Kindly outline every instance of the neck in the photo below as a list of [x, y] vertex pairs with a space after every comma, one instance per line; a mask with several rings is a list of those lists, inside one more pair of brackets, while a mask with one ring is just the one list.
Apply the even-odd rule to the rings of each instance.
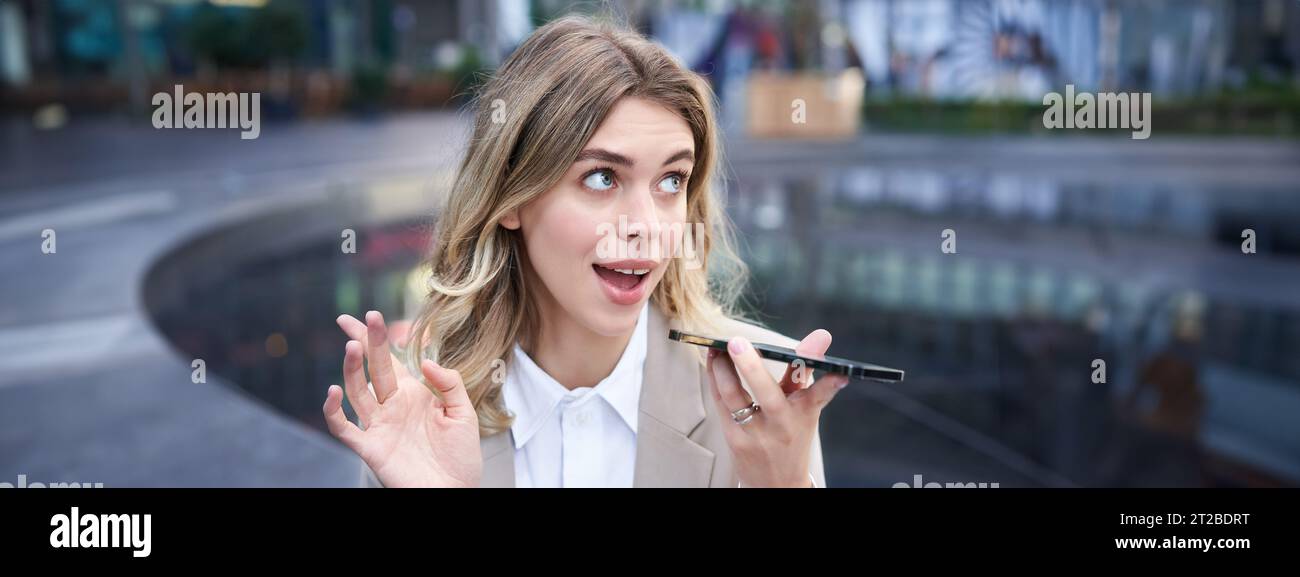
[[543, 294], [537, 299], [540, 321], [537, 335], [525, 343], [525, 351], [538, 366], [568, 390], [583, 387], [594, 387], [611, 373], [621, 358], [636, 328], [615, 337], [604, 336], [591, 331], [570, 317], [549, 294]]

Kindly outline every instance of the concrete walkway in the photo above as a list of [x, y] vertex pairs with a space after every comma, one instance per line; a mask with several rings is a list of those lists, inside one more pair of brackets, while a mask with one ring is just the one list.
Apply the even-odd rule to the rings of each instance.
[[[336, 122], [265, 128], [257, 141], [241, 141], [234, 132], [167, 132], [111, 121], [18, 138], [12, 126], [6, 130], [0, 209], [0, 261], [7, 272], [0, 307], [0, 482], [83, 482], [112, 486], [351, 486], [359, 481], [359, 460], [331, 438], [287, 419], [209, 371], [207, 383], [192, 384], [190, 363], [152, 327], [141, 299], [143, 278], [157, 258], [198, 234], [255, 216], [333, 200], [347, 185], [408, 175], [416, 179], [446, 168], [455, 152], [461, 124], [451, 116], [394, 117], [379, 123]], [[41, 230], [56, 230], [57, 253], [41, 253]]]

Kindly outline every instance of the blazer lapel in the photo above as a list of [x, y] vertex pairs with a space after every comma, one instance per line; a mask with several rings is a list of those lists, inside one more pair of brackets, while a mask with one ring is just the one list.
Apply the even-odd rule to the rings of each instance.
[[634, 480], [633, 487], [708, 487], [712, 476], [715, 459], [714, 452], [691, 439], [691, 435], [706, 418], [705, 400], [701, 386], [701, 368], [690, 347], [676, 346], [668, 340], [669, 328], [676, 328], [677, 323], [670, 320], [651, 302], [648, 318], [647, 350], [640, 396]]
[[[706, 418], [705, 400], [702, 390], [702, 370], [690, 347], [676, 346], [668, 340], [668, 329], [677, 327], [677, 322], [669, 320], [652, 302], [648, 316], [647, 353], [639, 402], [637, 441], [633, 487], [708, 487], [713, 473], [715, 453], [689, 437]], [[515, 487], [514, 446], [511, 430], [507, 430], [481, 439], [483, 459], [482, 487]]]

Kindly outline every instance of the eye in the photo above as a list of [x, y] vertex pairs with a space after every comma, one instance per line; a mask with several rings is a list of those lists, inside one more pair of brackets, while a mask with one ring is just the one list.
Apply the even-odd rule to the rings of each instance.
[[660, 190], [666, 192], [674, 194], [680, 192], [684, 179], [683, 175], [679, 173], [673, 173], [665, 177], [660, 181], [659, 186]]
[[582, 181], [583, 185], [590, 189], [600, 191], [604, 191], [612, 189], [614, 185], [613, 175], [612, 172], [606, 169], [601, 169], [588, 174]]

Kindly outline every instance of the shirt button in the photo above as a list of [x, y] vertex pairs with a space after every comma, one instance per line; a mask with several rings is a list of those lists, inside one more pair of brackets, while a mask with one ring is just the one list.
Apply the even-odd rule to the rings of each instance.
[[584, 426], [588, 423], [590, 419], [589, 412], [584, 411], [577, 414], [577, 423]]

